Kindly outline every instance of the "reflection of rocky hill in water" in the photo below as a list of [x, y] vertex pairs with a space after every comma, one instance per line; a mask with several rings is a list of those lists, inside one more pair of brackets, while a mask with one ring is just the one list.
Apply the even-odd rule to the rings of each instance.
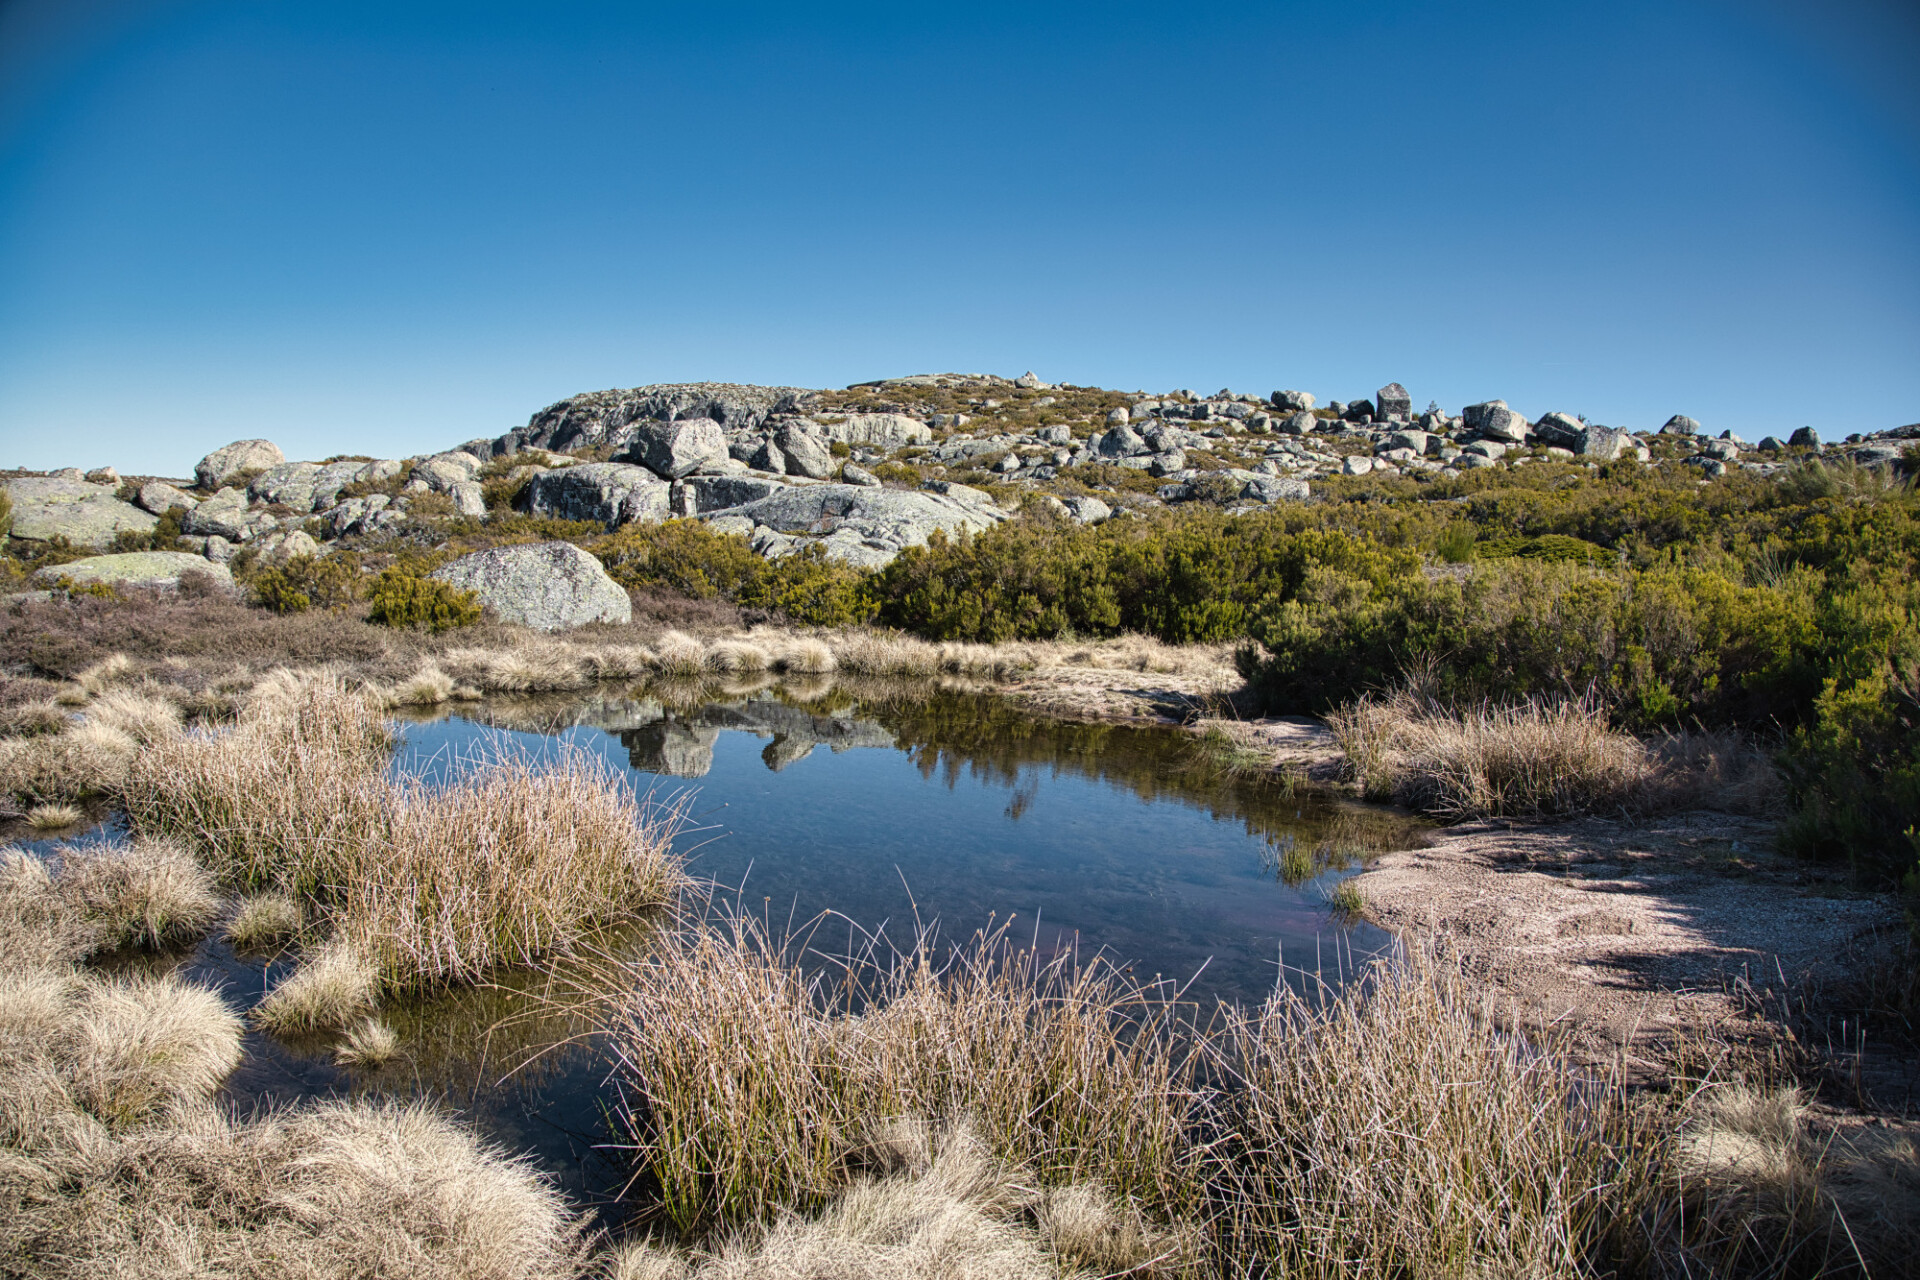
[[855, 716], [852, 711], [820, 712], [780, 700], [775, 694], [765, 692], [732, 699], [688, 704], [677, 699], [613, 697], [577, 699], [560, 706], [544, 701], [523, 707], [502, 703], [491, 704], [477, 718], [495, 727], [547, 733], [573, 726], [594, 727], [619, 737], [635, 770], [692, 779], [706, 775], [713, 766], [713, 749], [722, 731], [744, 732], [770, 739], [761, 756], [769, 769], [777, 772], [800, 760], [823, 744], [836, 752], [857, 747], [895, 748], [895, 734], [877, 722]]

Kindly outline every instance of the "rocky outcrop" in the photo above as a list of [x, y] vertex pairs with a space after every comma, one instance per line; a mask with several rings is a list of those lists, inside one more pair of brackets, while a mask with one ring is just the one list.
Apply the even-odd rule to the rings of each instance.
[[773, 415], [800, 412], [816, 393], [803, 388], [714, 383], [653, 385], [623, 390], [606, 390], [571, 397], [535, 413], [526, 426], [512, 430], [492, 443], [494, 456], [532, 448], [566, 451], [603, 447], [624, 450], [634, 442], [634, 424], [647, 421], [664, 422], [696, 418], [710, 418], [729, 433], [757, 428]]
[[264, 439], [251, 439], [233, 442], [209, 453], [196, 465], [195, 474], [201, 488], [211, 490], [223, 486], [245, 472], [265, 469], [280, 465], [286, 461], [284, 454], [276, 445]]
[[932, 431], [926, 423], [906, 415], [894, 413], [852, 414], [843, 419], [822, 424], [821, 429], [827, 440], [852, 446], [867, 446], [888, 450], [931, 443]]
[[481, 603], [503, 620], [545, 631], [561, 630], [593, 622], [628, 623], [631, 619], [631, 602], [625, 590], [612, 580], [597, 559], [570, 543], [558, 542], [500, 547], [465, 556], [434, 571], [431, 577], [461, 589], [476, 591]]
[[148, 533], [158, 523], [155, 516], [115, 497], [115, 488], [86, 482], [75, 471], [63, 476], [21, 476], [3, 482], [13, 506], [12, 536], [17, 539], [46, 542], [60, 537], [76, 547], [101, 547], [110, 544], [120, 532]]
[[865, 567], [882, 567], [907, 546], [924, 545], [935, 528], [949, 532], [985, 530], [1008, 517], [986, 493], [961, 485], [946, 485], [943, 492], [909, 492], [843, 484], [788, 486], [761, 499], [714, 514], [748, 520], [755, 526], [777, 534], [816, 537], [828, 556]]
[[184, 575], [200, 574], [227, 590], [233, 589], [233, 579], [226, 565], [212, 562], [202, 556], [181, 552], [150, 551], [90, 557], [40, 569], [34, 576], [35, 584], [45, 587], [54, 586], [63, 578], [80, 585], [98, 583], [125, 586], [177, 589]]
[[225, 487], [201, 502], [182, 521], [183, 531], [190, 535], [222, 537], [231, 542], [243, 542], [277, 525], [277, 518], [269, 512], [250, 507], [244, 493], [237, 488]]
[[528, 512], [571, 520], [598, 521], [610, 531], [625, 523], [656, 522], [670, 517], [671, 486], [647, 468], [623, 463], [582, 464], [531, 476], [524, 491], [523, 502]]
[[699, 417], [660, 422], [634, 423], [627, 451], [622, 460], [643, 465], [666, 479], [679, 479], [728, 457], [728, 441], [719, 423], [712, 418]]

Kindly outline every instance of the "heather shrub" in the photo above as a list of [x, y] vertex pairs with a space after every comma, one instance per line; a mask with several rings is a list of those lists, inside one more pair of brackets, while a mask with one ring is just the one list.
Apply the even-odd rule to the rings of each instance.
[[369, 622], [396, 628], [420, 628], [436, 633], [480, 622], [482, 611], [476, 592], [461, 589], [432, 578], [416, 576], [401, 570], [388, 569], [377, 578], [369, 593], [371, 605], [368, 617]]
[[351, 604], [359, 594], [361, 577], [357, 563], [350, 557], [337, 554], [324, 557], [294, 556], [280, 565], [260, 569], [250, 576], [248, 584], [257, 602], [276, 613], [300, 613], [312, 608], [337, 609]]

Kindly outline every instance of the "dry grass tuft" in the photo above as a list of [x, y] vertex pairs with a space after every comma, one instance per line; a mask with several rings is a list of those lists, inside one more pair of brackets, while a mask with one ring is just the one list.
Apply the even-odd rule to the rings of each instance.
[[92, 932], [95, 950], [126, 946], [158, 947], [204, 935], [214, 924], [222, 905], [211, 876], [182, 846], [165, 840], [142, 840], [129, 845], [63, 850], [54, 887]]
[[657, 657], [651, 649], [640, 645], [610, 645], [589, 650], [584, 656], [584, 662], [593, 678], [599, 680], [628, 680], [642, 677], [652, 672], [657, 667]]
[[1392, 800], [1453, 821], [1490, 815], [1552, 817], [1596, 810], [1645, 807], [1664, 800], [1661, 771], [1647, 748], [1631, 736], [1611, 730], [1605, 712], [1590, 702], [1532, 700], [1504, 706], [1485, 704], [1460, 711], [1404, 693], [1382, 699], [1364, 698], [1328, 716], [1329, 725], [1369, 798]]
[[114, 653], [91, 665], [74, 676], [74, 682], [90, 696], [97, 696], [103, 693], [115, 683], [127, 678], [134, 670], [134, 662], [124, 653]]
[[591, 684], [596, 677], [580, 651], [563, 641], [529, 635], [521, 638], [513, 647], [501, 649], [461, 648], [444, 653], [440, 662], [460, 682], [488, 692], [531, 692], [575, 690]]
[[379, 971], [357, 947], [338, 939], [324, 943], [303, 957], [294, 973], [267, 992], [251, 1013], [263, 1029], [283, 1034], [342, 1028], [374, 1006], [379, 992]]
[[230, 733], [186, 735], [143, 752], [128, 786], [128, 812], [138, 830], [177, 835], [202, 847], [239, 883], [276, 888], [306, 901], [394, 987], [473, 979], [494, 965], [530, 963], [544, 954], [571, 948], [600, 928], [672, 898], [682, 880], [670, 848], [677, 812], [640, 810], [626, 777], [586, 751], [570, 751], [544, 764], [511, 750], [479, 763], [442, 790], [386, 775], [387, 733], [372, 702], [329, 676], [262, 686]]
[[454, 695], [455, 679], [430, 662], [421, 668], [406, 680], [393, 688], [386, 698], [388, 706], [432, 706], [449, 701]]
[[846, 981], [830, 988], [803, 975], [794, 958], [749, 918], [690, 928], [604, 977], [607, 1019], [627, 1078], [646, 1105], [634, 1121], [639, 1148], [660, 1182], [667, 1215], [692, 1234], [766, 1219], [779, 1208], [815, 1208], [845, 1180], [849, 1158], [880, 1118], [917, 1114], [949, 1126], [965, 1118], [1002, 1159], [1059, 1182], [1107, 1176], [1115, 1187], [1163, 1203], [1178, 1201], [1191, 1183], [1180, 1163], [1178, 1136], [1189, 1117], [1185, 1057], [1177, 1051], [1165, 1003], [1099, 961], [1077, 969], [1069, 955], [1043, 960], [1007, 947], [1003, 935], [984, 937], [938, 965], [928, 943], [885, 963], [856, 964]]
[[234, 947], [245, 950], [267, 949], [284, 943], [296, 936], [303, 926], [304, 918], [299, 901], [287, 893], [267, 892], [250, 895], [240, 901], [227, 926], [225, 936]]
[[375, 1018], [367, 1016], [349, 1028], [341, 1044], [335, 1047], [334, 1060], [342, 1065], [376, 1068], [392, 1060], [399, 1052], [398, 1036], [391, 1027]]
[[48, 867], [41, 859], [14, 847], [0, 849], [0, 972], [18, 968], [34, 968], [76, 959], [85, 954], [92, 944], [90, 934], [56, 892]]
[[812, 1218], [784, 1215], [764, 1230], [728, 1244], [695, 1271], [700, 1280], [886, 1280], [909, 1276], [937, 1280], [1052, 1280], [1061, 1273], [1020, 1215], [1033, 1196], [1015, 1172], [999, 1162], [985, 1143], [962, 1126], [938, 1138], [919, 1167], [883, 1178], [857, 1181]]
[[1121, 1203], [1097, 1185], [1081, 1183], [1046, 1192], [1036, 1210], [1042, 1241], [1061, 1265], [1102, 1275], [1139, 1274], [1150, 1268], [1177, 1262], [1192, 1245], [1151, 1228], [1135, 1205]]
[[213, 992], [171, 978], [138, 977], [112, 981], [84, 980], [71, 984], [76, 1006], [63, 1022], [53, 1051], [76, 1104], [112, 1127], [122, 1127], [151, 1118], [168, 1108], [207, 1098], [240, 1061], [241, 1020]]
[[705, 648], [700, 641], [677, 630], [669, 630], [661, 635], [654, 646], [656, 667], [661, 674], [672, 676], [692, 676], [702, 671], [706, 664]]
[[34, 804], [57, 806], [120, 790], [140, 745], [129, 733], [110, 724], [87, 721], [70, 727], [61, 733], [21, 739], [0, 739], [0, 792]]
[[801, 636], [789, 640], [779, 648], [773, 659], [773, 668], [779, 671], [801, 674], [828, 674], [836, 671], [837, 663], [833, 649], [823, 640], [808, 636]]
[[138, 745], [145, 746], [172, 736], [180, 731], [181, 709], [168, 698], [127, 688], [117, 688], [101, 692], [90, 701], [85, 713], [85, 722], [123, 733]]
[[76, 806], [68, 804], [40, 804], [28, 810], [26, 819], [30, 827], [40, 831], [59, 830], [74, 826], [81, 822], [85, 816], [84, 811]]
[[764, 648], [750, 641], [735, 639], [723, 639], [715, 642], [707, 651], [704, 660], [710, 670], [726, 673], [755, 673], [767, 670], [772, 664], [772, 660]]

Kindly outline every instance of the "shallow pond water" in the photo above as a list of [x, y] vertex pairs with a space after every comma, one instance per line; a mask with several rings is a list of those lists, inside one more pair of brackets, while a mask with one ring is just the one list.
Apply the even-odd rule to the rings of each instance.
[[[1046, 950], [1065, 946], [1185, 983], [1188, 1000], [1259, 1002], [1280, 982], [1334, 981], [1389, 940], [1371, 925], [1343, 926], [1328, 908], [1328, 891], [1368, 853], [1416, 841], [1419, 827], [1403, 815], [1291, 788], [1261, 771], [1234, 767], [1215, 746], [1174, 728], [1071, 724], [1024, 715], [992, 696], [819, 684], [780, 688], [642, 687], [569, 696], [490, 700], [404, 721], [394, 769], [442, 779], [503, 748], [544, 756], [574, 746], [627, 771], [641, 796], [681, 800], [691, 820], [676, 842], [694, 875], [715, 884], [719, 899], [769, 917], [777, 934], [829, 913], [818, 946], [878, 933], [904, 947], [925, 926], [952, 940], [1013, 916], [1013, 937]], [[603, 1109], [612, 1101], [603, 1057], [561, 1005], [540, 999], [541, 975], [509, 975], [493, 986], [382, 1010], [403, 1040], [402, 1059], [376, 1072], [334, 1066], [327, 1042], [289, 1043], [250, 1033], [248, 1058], [227, 1089], [242, 1109], [333, 1092], [432, 1097], [464, 1113], [502, 1146], [528, 1153], [581, 1202], [607, 1204], [625, 1174]], [[248, 1006], [286, 971], [286, 960], [236, 954], [215, 940], [172, 961]]]

